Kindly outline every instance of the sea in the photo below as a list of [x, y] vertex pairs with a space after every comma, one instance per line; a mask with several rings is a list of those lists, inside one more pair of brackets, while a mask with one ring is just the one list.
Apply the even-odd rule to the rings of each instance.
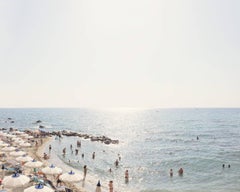
[[[113, 181], [114, 191], [123, 192], [210, 192], [240, 192], [240, 109], [236, 108], [198, 108], [176, 109], [90, 109], [64, 108], [34, 108], [16, 109], [10, 108], [8, 109], [0, 109], [0, 128], [7, 128], [13, 127], [22, 130], [28, 129], [33, 130], [38, 129], [37, 120], [41, 120], [44, 127], [43, 131], [56, 131], [65, 130], [78, 132], [95, 136], [105, 136], [110, 138], [119, 140], [119, 144], [105, 144], [101, 142], [92, 142], [91, 140], [77, 137], [67, 137], [65, 136], [61, 139], [53, 138], [51, 142], [52, 148], [51, 152], [54, 159], [58, 162], [57, 166], [66, 166], [69, 170], [73, 169], [82, 173], [84, 164], [88, 168], [86, 189], [93, 191], [99, 179], [103, 186], [103, 191], [108, 191], [107, 183], [111, 180]], [[77, 140], [81, 140], [81, 148], [79, 148], [79, 154], [75, 155], [76, 144]], [[129, 170], [129, 181], [126, 182], [124, 176], [125, 170]], [[178, 169], [183, 168], [184, 172], [182, 176], [178, 176]], [[115, 167], [114, 163], [120, 156], [119, 166]], [[66, 147], [67, 154], [63, 157], [62, 150]], [[171, 178], [169, 172], [171, 168], [174, 172]], [[6, 119], [11, 117], [14, 123], [12, 123]], [[92, 152], [95, 152], [95, 159], [92, 159]], [[70, 145], [73, 145], [73, 153], [71, 152]], [[85, 154], [83, 159], [81, 154]], [[111, 167], [112, 172], [108, 172]]]

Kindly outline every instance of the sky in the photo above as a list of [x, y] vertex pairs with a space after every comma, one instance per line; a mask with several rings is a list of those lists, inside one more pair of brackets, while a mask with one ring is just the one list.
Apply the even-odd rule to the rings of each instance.
[[71, 107], [94, 108], [140, 108], [217, 107], [240, 107], [240, 11], [240, 1], [236, 0], [125, 0], [118, 1], [114, 0], [40, 0], [36, 1], [28, 0], [0, 0], [0, 107]]

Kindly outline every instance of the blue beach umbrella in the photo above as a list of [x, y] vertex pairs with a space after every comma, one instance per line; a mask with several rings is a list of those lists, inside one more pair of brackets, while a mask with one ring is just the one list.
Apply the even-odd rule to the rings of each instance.
[[50, 166], [46, 167], [42, 169], [42, 172], [45, 174], [51, 175], [55, 175], [56, 173], [56, 175], [62, 173], [62, 169], [57, 167], [56, 168], [53, 164]]
[[26, 184], [30, 182], [30, 178], [24, 175], [23, 175], [17, 173], [13, 174], [14, 175], [4, 177], [4, 178], [2, 182], [3, 186], [6, 188], [17, 188], [25, 186]]
[[24, 190], [24, 192], [54, 192], [54, 190], [48, 187], [43, 185], [44, 184], [38, 184], [34, 186], [32, 186]]
[[81, 181], [82, 179], [82, 175], [79, 174], [72, 171], [70, 171], [70, 172], [62, 174], [62, 175], [58, 178], [64, 182], [68, 182], [72, 183]]

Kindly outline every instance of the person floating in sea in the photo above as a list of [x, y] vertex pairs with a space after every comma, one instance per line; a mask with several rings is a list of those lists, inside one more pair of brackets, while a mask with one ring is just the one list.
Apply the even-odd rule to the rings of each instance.
[[109, 192], [113, 192], [113, 181], [112, 180], [108, 182], [110, 183], [108, 184], [109, 188]]
[[81, 147], [81, 141], [79, 139], [77, 142], [77, 147]]
[[181, 177], [183, 174], [183, 169], [181, 167], [178, 171], [178, 173]]
[[127, 169], [125, 172], [125, 183], [128, 183], [129, 181], [129, 173]]
[[95, 159], [95, 152], [93, 152], [92, 157], [92, 159]]
[[83, 152], [81, 156], [82, 156], [83, 159], [84, 157], [84, 153]]
[[171, 168], [170, 170], [169, 174], [170, 172], [170, 177], [174, 176], [173, 175], [173, 170]]
[[119, 161], [121, 161], [121, 157], [119, 153], [118, 156]]
[[84, 168], [83, 172], [84, 170], [84, 175], [83, 180], [85, 180], [87, 173], [87, 165], [84, 165], [83, 170]]
[[230, 168], [231, 167], [229, 163], [228, 168]]
[[75, 149], [75, 155], [78, 155], [78, 149]]
[[197, 135], [197, 140], [199, 140], [199, 137]]
[[98, 181], [95, 192], [101, 192], [101, 186], [100, 181]]
[[225, 164], [222, 164], [222, 168], [225, 168]]

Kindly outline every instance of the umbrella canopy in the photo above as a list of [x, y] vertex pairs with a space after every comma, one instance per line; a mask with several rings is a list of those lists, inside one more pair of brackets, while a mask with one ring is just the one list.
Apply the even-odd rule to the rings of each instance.
[[7, 147], [9, 145], [6, 143], [2, 142], [1, 144], [0, 142], [0, 146], [3, 147]]
[[62, 173], [62, 169], [54, 166], [55, 165], [51, 165], [51, 166], [43, 168], [42, 171], [44, 174], [53, 175]]
[[17, 139], [15, 139], [14, 142], [17, 143], [23, 143], [25, 141], [20, 138]]
[[3, 186], [6, 188], [15, 188], [22, 187], [28, 183], [30, 182], [30, 178], [24, 175], [16, 174], [13, 175], [4, 177], [3, 181], [2, 182]]
[[35, 138], [33, 136], [29, 135], [24, 138], [30, 139]]
[[17, 157], [16, 160], [20, 162], [26, 162], [34, 160], [33, 159], [33, 158], [29, 156], [24, 155], [20, 157]]
[[9, 147], [5, 147], [1, 149], [3, 151], [8, 152], [16, 150], [16, 148], [15, 147], [7, 146]]
[[25, 164], [23, 165], [30, 168], [38, 168], [42, 166], [44, 164], [42, 162], [38, 161], [37, 162], [34, 158], [33, 160], [28, 162]]
[[23, 147], [31, 147], [31, 144], [26, 142], [22, 143], [20, 143], [20, 146]]
[[37, 184], [39, 185], [32, 186], [24, 190], [24, 192], [54, 192], [54, 190], [48, 187], [41, 184]]
[[28, 134], [24, 133], [20, 135], [20, 137], [24, 137], [22, 138], [29, 136]]
[[23, 151], [14, 151], [9, 153], [10, 155], [15, 157], [25, 155], [27, 153]]
[[11, 138], [15, 138], [17, 136], [15, 135], [8, 134], [4, 136]]
[[64, 182], [73, 182], [71, 183], [76, 182], [77, 182], [81, 180], [82, 179], [82, 175], [74, 173], [73, 171], [68, 172], [70, 173], [65, 173], [60, 176], [59, 179], [63, 181]]

